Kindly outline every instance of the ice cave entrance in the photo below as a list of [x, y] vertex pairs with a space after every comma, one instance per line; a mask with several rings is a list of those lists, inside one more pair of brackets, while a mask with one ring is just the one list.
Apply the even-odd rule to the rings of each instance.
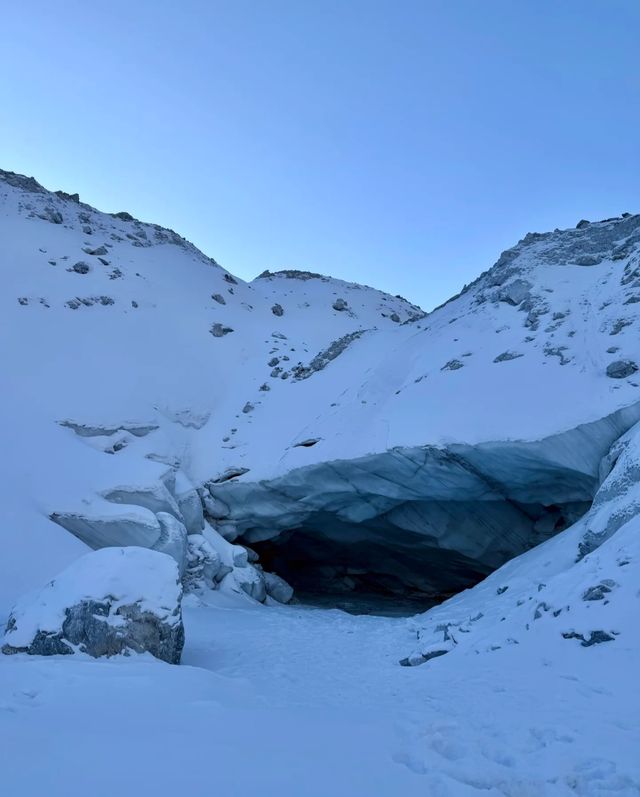
[[215, 494], [228, 506], [239, 541], [255, 550], [265, 568], [287, 579], [302, 602], [339, 607], [355, 612], [409, 614], [421, 611], [479, 582], [506, 562], [553, 537], [580, 519], [589, 509], [601, 481], [611, 463], [606, 457], [613, 443], [640, 418], [640, 402], [601, 419], [537, 441], [510, 441], [394, 449], [349, 460], [336, 460], [300, 468], [269, 481], [216, 485]]
[[[574, 502], [564, 505], [517, 505], [513, 502], [457, 502], [410, 502], [366, 523], [347, 523], [328, 512], [316, 512], [300, 527], [287, 530], [267, 540], [244, 540], [257, 553], [264, 568], [285, 578], [294, 587], [296, 599], [303, 604], [337, 608], [356, 614], [407, 616], [426, 610], [459, 592], [476, 584], [505, 562], [566, 528], [589, 509], [590, 501]], [[400, 518], [405, 518], [404, 526], [415, 526], [407, 529], [396, 524]]]

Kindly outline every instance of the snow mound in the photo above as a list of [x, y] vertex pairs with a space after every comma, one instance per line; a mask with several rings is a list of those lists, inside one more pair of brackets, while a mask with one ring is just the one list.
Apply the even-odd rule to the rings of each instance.
[[181, 610], [182, 589], [175, 560], [164, 554], [137, 547], [105, 548], [81, 557], [35, 595], [26, 596], [12, 610], [7, 626], [2, 652], [6, 654], [23, 653], [42, 655], [85, 653], [93, 657], [149, 652], [157, 658], [172, 663], [179, 663], [184, 640]]

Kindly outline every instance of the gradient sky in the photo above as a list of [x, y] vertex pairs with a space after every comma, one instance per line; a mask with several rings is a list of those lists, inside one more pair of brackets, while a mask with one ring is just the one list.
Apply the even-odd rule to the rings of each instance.
[[84, 0], [4, 0], [0, 14], [0, 167], [34, 176], [48, 188], [79, 192], [83, 200], [108, 211], [127, 210], [140, 218], [174, 228], [237, 275], [249, 279], [266, 269], [297, 268], [319, 271], [402, 294], [429, 309], [460, 289], [525, 234], [640, 210], [640, 2], [636, 0], [238, 0], [113, 0], [89, 3]]

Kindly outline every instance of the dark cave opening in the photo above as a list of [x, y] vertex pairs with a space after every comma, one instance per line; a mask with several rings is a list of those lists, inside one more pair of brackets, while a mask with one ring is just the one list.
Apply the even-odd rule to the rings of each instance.
[[[563, 530], [588, 510], [590, 502], [576, 502], [563, 505], [518, 505], [508, 502], [409, 502], [389, 513], [362, 523], [348, 523], [327, 512], [315, 512], [301, 527], [287, 530], [265, 540], [244, 540], [258, 555], [263, 569], [279, 574], [294, 588], [296, 600], [301, 603], [342, 609], [355, 614], [411, 615], [423, 611], [478, 583], [505, 562]], [[411, 518], [413, 528], [404, 528], [396, 524], [399, 519]], [[518, 524], [513, 521], [517, 510]]]

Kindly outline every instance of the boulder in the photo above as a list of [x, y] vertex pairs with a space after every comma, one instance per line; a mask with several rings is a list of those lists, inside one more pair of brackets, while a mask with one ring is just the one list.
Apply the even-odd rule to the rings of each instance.
[[234, 331], [233, 328], [224, 325], [220, 323], [215, 323], [210, 327], [210, 332], [213, 336], [218, 338], [223, 337], [228, 334]]
[[511, 351], [505, 351], [494, 358], [493, 362], [497, 363], [514, 360], [523, 356], [523, 354]]
[[517, 279], [507, 285], [503, 286], [498, 295], [499, 301], [504, 302], [513, 306], [517, 306], [530, 297], [531, 284], [525, 280]]
[[636, 363], [630, 360], [618, 360], [608, 364], [606, 371], [606, 375], [611, 378], [618, 379], [622, 379], [632, 375], [638, 371], [638, 367]]
[[26, 653], [32, 655], [45, 655], [85, 653], [95, 658], [123, 654], [150, 652], [155, 657], [170, 663], [179, 663], [184, 641], [184, 631], [181, 612], [182, 591], [176, 561], [166, 554], [137, 547], [101, 549], [87, 554], [77, 560], [36, 594], [27, 595], [13, 608], [8, 621], [2, 650], [4, 654]]

